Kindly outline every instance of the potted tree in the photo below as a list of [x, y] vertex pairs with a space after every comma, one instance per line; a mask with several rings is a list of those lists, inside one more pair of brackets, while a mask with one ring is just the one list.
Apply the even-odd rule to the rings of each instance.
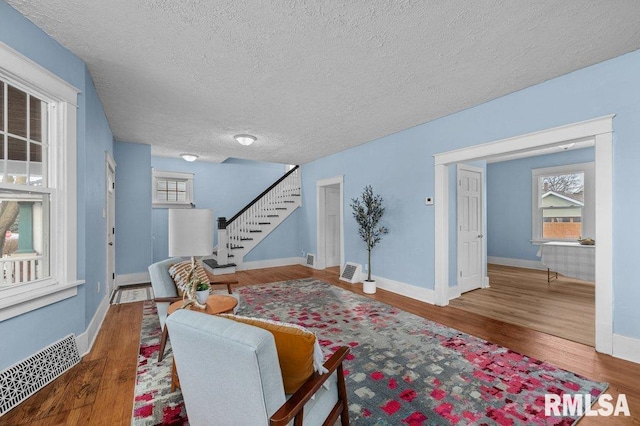
[[367, 278], [363, 284], [363, 290], [365, 293], [372, 294], [376, 292], [376, 282], [371, 277], [371, 251], [378, 243], [381, 239], [381, 236], [388, 233], [388, 229], [384, 226], [377, 225], [385, 212], [383, 205], [383, 198], [379, 195], [374, 194], [372, 186], [368, 185], [364, 189], [360, 198], [353, 198], [351, 205], [354, 217], [358, 225], [358, 232], [361, 239], [365, 242], [368, 253], [368, 273]]

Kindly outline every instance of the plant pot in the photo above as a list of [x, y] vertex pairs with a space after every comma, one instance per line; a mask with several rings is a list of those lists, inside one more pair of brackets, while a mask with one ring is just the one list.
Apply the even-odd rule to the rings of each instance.
[[203, 305], [206, 304], [207, 299], [209, 295], [209, 289], [205, 290], [196, 291], [196, 299], [198, 303]]
[[370, 280], [364, 280], [363, 283], [363, 292], [367, 294], [372, 294], [376, 293], [376, 281], [374, 280], [368, 281]]

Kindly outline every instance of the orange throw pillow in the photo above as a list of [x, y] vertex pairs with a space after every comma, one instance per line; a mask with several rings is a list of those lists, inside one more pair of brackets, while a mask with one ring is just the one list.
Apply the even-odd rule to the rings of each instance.
[[312, 375], [315, 370], [322, 374], [327, 371], [323, 366], [323, 355], [314, 333], [298, 325], [267, 320], [238, 316], [224, 313], [222, 316], [231, 320], [262, 328], [272, 333], [274, 337], [284, 385], [285, 393], [291, 394], [298, 390], [307, 379]]

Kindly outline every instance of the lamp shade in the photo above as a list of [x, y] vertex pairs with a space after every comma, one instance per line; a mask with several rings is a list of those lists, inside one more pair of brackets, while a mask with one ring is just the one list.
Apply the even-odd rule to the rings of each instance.
[[213, 248], [214, 222], [213, 209], [169, 209], [168, 214], [168, 246], [169, 256], [174, 257], [204, 256], [212, 254]]

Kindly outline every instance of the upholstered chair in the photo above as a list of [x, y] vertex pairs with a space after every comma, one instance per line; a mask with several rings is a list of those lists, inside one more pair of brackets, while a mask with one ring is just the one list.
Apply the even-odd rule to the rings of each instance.
[[167, 324], [172, 344], [174, 359], [190, 425], [286, 425], [295, 420], [295, 424], [313, 425], [334, 424], [340, 416], [342, 425], [348, 425], [348, 409], [342, 361], [349, 351], [349, 347], [342, 347], [323, 364], [328, 372], [321, 374], [315, 372], [291, 396], [285, 394], [275, 341], [272, 333], [264, 329], [218, 316], [204, 314], [187, 310], [178, 310], [167, 318]]
[[[165, 322], [168, 309], [171, 303], [182, 300], [178, 293], [176, 286], [173, 279], [169, 273], [169, 269], [171, 265], [181, 262], [183, 259], [175, 257], [151, 264], [148, 268], [158, 315], [163, 335], [159, 353], [158, 362], [163, 359], [166, 342]], [[231, 291], [231, 285], [239, 282], [236, 280], [228, 280], [211, 282], [212, 288], [216, 285], [225, 285], [228, 293], [238, 299], [238, 307], [240, 303], [239, 296]]]

